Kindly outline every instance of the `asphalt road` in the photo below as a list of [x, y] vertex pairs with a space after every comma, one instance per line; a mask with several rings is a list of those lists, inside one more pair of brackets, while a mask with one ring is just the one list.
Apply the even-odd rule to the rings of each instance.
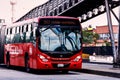
[[53, 71], [47, 72], [49, 71], [43, 72], [44, 71], [40, 72], [37, 72], [37, 73], [33, 71], [32, 73], [28, 73], [21, 69], [17, 69], [11, 68], [13, 69], [9, 69], [2, 67], [0, 67], [0, 80], [120, 80], [120, 78], [118, 78], [103, 76], [97, 75], [84, 73], [78, 72], [69, 71], [67, 74], [64, 74], [60, 72], [51, 72]]

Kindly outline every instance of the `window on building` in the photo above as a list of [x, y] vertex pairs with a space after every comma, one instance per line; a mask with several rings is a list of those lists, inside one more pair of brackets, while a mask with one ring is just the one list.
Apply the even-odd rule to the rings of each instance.
[[117, 41], [118, 37], [118, 34], [116, 33], [115, 32], [114, 37]]

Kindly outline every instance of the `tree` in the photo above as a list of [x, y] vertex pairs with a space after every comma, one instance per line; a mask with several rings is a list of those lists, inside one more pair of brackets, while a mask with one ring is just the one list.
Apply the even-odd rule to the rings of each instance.
[[104, 40], [105, 46], [111, 46], [111, 44], [106, 40]]
[[92, 32], [82, 31], [83, 37], [82, 41], [83, 41], [84, 44], [87, 44], [92, 43]]
[[90, 31], [90, 32], [85, 30], [83, 32], [82, 30], [83, 38], [82, 40], [84, 44], [88, 44], [95, 43], [96, 44], [97, 43], [97, 39], [99, 39], [99, 35], [96, 33], [94, 33]]
[[96, 45], [98, 38], [99, 40], [99, 35], [97, 33], [93, 33], [93, 41], [95, 44]]

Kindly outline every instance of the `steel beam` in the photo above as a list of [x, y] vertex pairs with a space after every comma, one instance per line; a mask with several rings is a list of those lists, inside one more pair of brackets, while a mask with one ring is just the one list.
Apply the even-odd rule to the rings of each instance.
[[118, 53], [116, 47], [115, 48], [115, 43], [114, 39], [115, 41], [113, 33], [112, 21], [110, 11], [110, 7], [108, 1], [109, 0], [105, 0], [106, 11], [107, 15], [108, 25], [110, 36], [110, 38], [112, 46], [113, 54], [114, 60], [114, 64], [117, 64], [117, 57]]
[[[44, 4], [41, 5], [36, 7], [27, 13], [19, 19], [16, 21], [16, 22], [31, 18], [42, 16], [57, 16], [55, 15], [62, 16], [67, 16], [78, 17], [82, 17], [82, 15], [86, 14], [84, 15], [86, 15], [90, 12], [92, 12], [92, 15], [90, 17], [86, 17], [86, 19], [82, 19], [81, 22], [84, 22], [103, 13], [106, 12], [105, 10], [101, 11], [100, 12], [99, 8], [101, 5], [104, 6], [104, 0], [50, 0]], [[116, 1], [116, 3], [109, 3], [113, 6], [111, 8], [117, 7], [119, 5]], [[98, 9], [98, 14], [94, 14], [93, 10], [95, 9]]]
[[[118, 38], [118, 50], [117, 61], [116, 65], [113, 67], [119, 67], [120, 69], [120, 5], [119, 7], [119, 25]], [[120, 0], [119, 0], [119, 2], [120, 4]]]

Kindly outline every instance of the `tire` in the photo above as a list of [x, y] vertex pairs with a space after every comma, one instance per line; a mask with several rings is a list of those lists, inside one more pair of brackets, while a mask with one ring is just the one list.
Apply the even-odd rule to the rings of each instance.
[[26, 72], [30, 72], [29, 61], [29, 56], [25, 56], [25, 70]]
[[62, 73], [64, 74], [66, 74], [70, 71], [66, 70], [63, 70]]
[[7, 53], [6, 58], [6, 67], [9, 68], [10, 68], [10, 57], [9, 53]]

